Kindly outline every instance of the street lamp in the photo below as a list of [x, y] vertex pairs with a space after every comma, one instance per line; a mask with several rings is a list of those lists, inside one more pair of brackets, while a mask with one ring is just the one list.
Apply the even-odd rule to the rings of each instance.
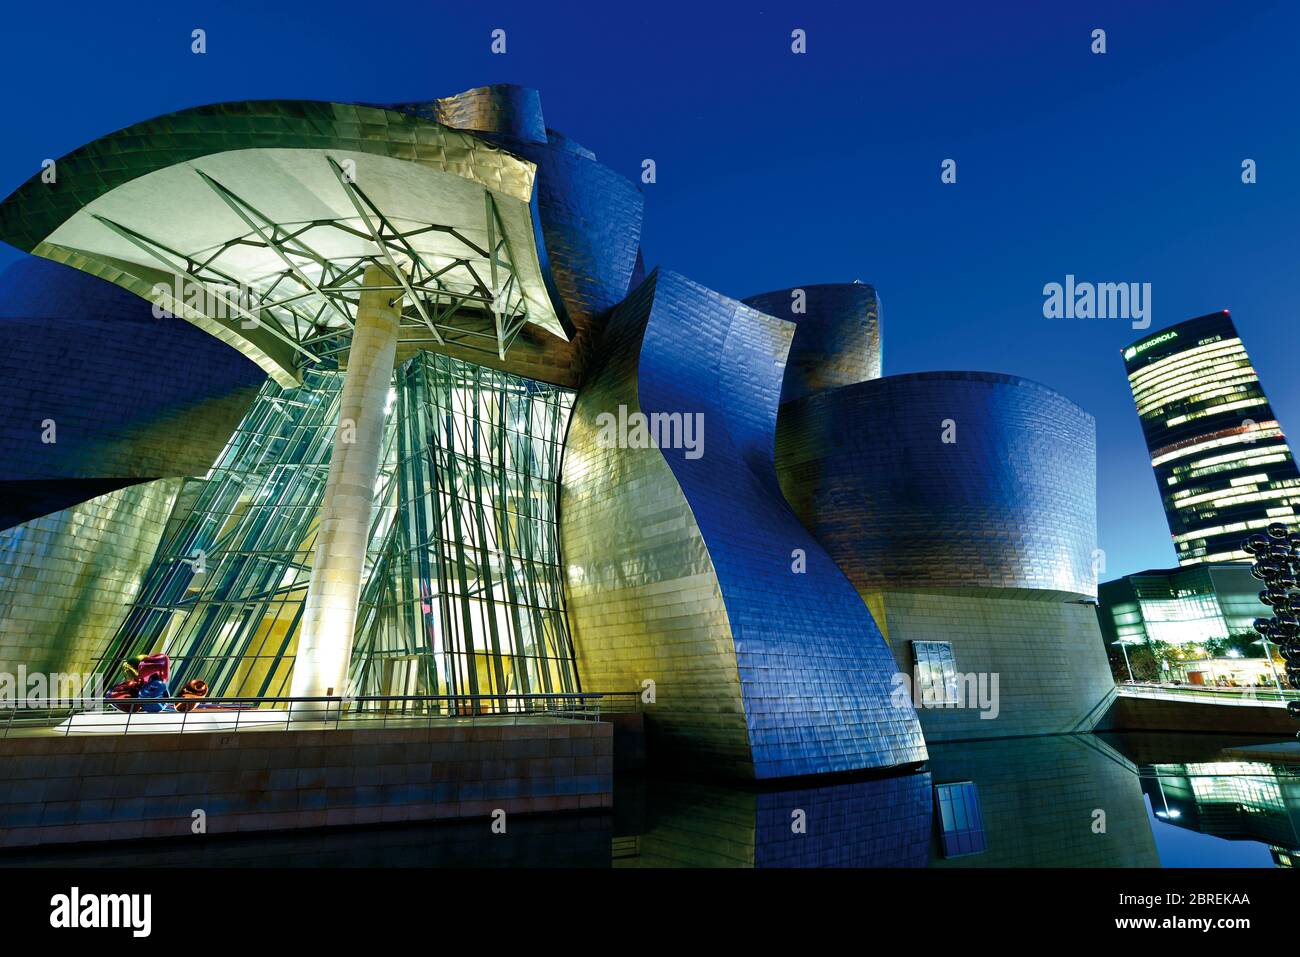
[[1129, 658], [1127, 652], [1127, 647], [1131, 645], [1139, 645], [1144, 644], [1144, 640], [1132, 638], [1121, 638], [1115, 640], [1112, 644], [1120, 645], [1127, 669], [1130, 676], [1130, 683], [1136, 683]]
[[1271, 643], [1267, 637], [1262, 637], [1250, 643], [1256, 645], [1262, 645], [1273, 675], [1277, 689], [1280, 693], [1283, 690], [1280, 682], [1280, 678], [1276, 670], [1271, 651]]

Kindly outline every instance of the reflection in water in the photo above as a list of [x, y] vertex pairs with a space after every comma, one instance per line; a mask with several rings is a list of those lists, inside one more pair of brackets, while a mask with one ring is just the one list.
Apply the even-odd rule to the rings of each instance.
[[686, 782], [635, 781], [615, 790], [615, 867], [924, 867], [931, 833], [932, 795], [930, 774], [922, 772], [900, 776], [783, 790], [754, 790]]
[[0, 867], [308, 867], [312, 868], [363, 867], [461, 868], [474, 867], [609, 867], [613, 819], [607, 811], [509, 818], [506, 835], [491, 833], [489, 820], [313, 830], [233, 836], [203, 836], [142, 842], [121, 842], [90, 847], [63, 847], [0, 853]]
[[[614, 811], [511, 818], [505, 835], [491, 833], [490, 820], [191, 839], [0, 853], [0, 866], [66, 866], [473, 867], [915, 867], [1160, 866], [1153, 826], [1201, 844], [1180, 849], [1162, 863], [1219, 866], [1229, 861], [1204, 842], [1240, 852], [1250, 840], [1272, 849], [1275, 862], [1289, 863], [1300, 844], [1300, 770], [1275, 764], [1221, 760], [1226, 743], [1199, 736], [1078, 735], [930, 745], [930, 762], [917, 773], [794, 787], [746, 787], [640, 778], [616, 780]], [[1214, 841], [1190, 830], [1237, 842]], [[1148, 817], [1147, 800], [1158, 817]]]
[[1135, 767], [1100, 739], [1088, 734], [931, 745], [929, 768], [936, 784], [970, 780], [978, 791], [986, 847], [981, 853], [945, 858], [939, 841], [932, 844], [931, 867], [1130, 867], [1159, 865]]
[[[1013, 739], [930, 745], [930, 760], [923, 773], [802, 790], [750, 792], [733, 788], [653, 781], [615, 791], [615, 866], [862, 866], [1009, 867], [1064, 866], [1130, 867], [1159, 865], [1135, 766], [1100, 739], [1087, 735]], [[792, 811], [806, 809], [807, 835], [792, 833]]]
[[1292, 867], [1300, 856], [1300, 769], [1259, 762], [1235, 761], [1148, 765], [1142, 768], [1142, 785], [1155, 815], [1162, 823], [1232, 841], [1250, 841], [1266, 845], [1275, 865]]

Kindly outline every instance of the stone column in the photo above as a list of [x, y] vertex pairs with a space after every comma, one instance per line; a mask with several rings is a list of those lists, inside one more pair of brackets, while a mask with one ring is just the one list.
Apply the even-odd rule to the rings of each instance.
[[[401, 293], [362, 289], [340, 402], [340, 411], [328, 476], [320, 509], [311, 580], [307, 591], [291, 684], [291, 696], [341, 696], [345, 694], [382, 443], [385, 411], [394, 363], [401, 306]], [[395, 280], [382, 268], [372, 264], [365, 269], [363, 287], [395, 285]], [[322, 717], [322, 709], [294, 705], [294, 715], [305, 719]]]

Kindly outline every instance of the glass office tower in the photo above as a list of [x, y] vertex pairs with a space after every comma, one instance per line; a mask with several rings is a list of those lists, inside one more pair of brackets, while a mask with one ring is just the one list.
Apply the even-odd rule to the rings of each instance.
[[1249, 559], [1239, 546], [1247, 535], [1278, 520], [1291, 526], [1300, 497], [1300, 476], [1287, 442], [1227, 310], [1182, 322], [1131, 344], [1122, 354], [1180, 565]]

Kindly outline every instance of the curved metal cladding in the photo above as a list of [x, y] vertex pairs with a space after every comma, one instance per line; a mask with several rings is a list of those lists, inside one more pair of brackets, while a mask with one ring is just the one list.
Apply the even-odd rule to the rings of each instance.
[[565, 138], [549, 130], [547, 146], [521, 144], [519, 152], [538, 166], [538, 205], [543, 239], [554, 287], [575, 327], [575, 359], [582, 364], [589, 361], [601, 331], [597, 318], [618, 304], [627, 295], [637, 260], [645, 200], [639, 188], [628, 179], [595, 161], [594, 156], [574, 150]]
[[435, 100], [431, 105], [431, 118], [443, 125], [463, 130], [503, 134], [523, 140], [546, 143], [546, 134], [539, 94], [536, 90], [509, 84], [496, 84], [472, 89]]
[[755, 295], [742, 300], [747, 305], [776, 317], [794, 322], [796, 327], [781, 394], [782, 404], [825, 389], [880, 378], [882, 355], [879, 305], [875, 289], [869, 285], [856, 282], [802, 286]]
[[15, 674], [22, 665], [31, 673], [89, 673], [135, 599], [183, 481], [177, 477], [134, 485], [84, 501], [0, 532], [0, 673]]
[[210, 467], [266, 377], [251, 361], [178, 317], [155, 318], [147, 302], [105, 281], [51, 261], [30, 256], [0, 274], [0, 328], [6, 347], [0, 354], [0, 404], [7, 412], [0, 424], [0, 528], [6, 528], [98, 496], [110, 490], [159, 477], [202, 474]]
[[[900, 765], [925, 760], [926, 753], [915, 713], [908, 702], [891, 703], [892, 658], [868, 611], [835, 564], [803, 528], [780, 494], [772, 457], [779, 389], [791, 326], [674, 274], [656, 271], [612, 314], [597, 366], [575, 405], [565, 452], [560, 514], [570, 622], [586, 688], [639, 686], [646, 678], [655, 681], [656, 701], [649, 713], [652, 729], [677, 749], [716, 770], [760, 778]], [[702, 416], [702, 443], [679, 442], [680, 448], [645, 447], [632, 424], [624, 436], [614, 423], [638, 414], [661, 416]]]
[[853, 582], [889, 641], [900, 672], [912, 674], [926, 740], [940, 741], [1070, 732], [1091, 726], [1114, 692], [1095, 611], [1081, 600], [1095, 595], [1095, 430], [1092, 418], [1060, 395], [1036, 383], [1010, 376], [967, 372], [941, 372], [890, 377], [823, 392], [783, 406], [778, 430], [777, 465], [784, 493], [804, 522]]
[[572, 324], [572, 347], [558, 350], [526, 331], [517, 347], [541, 366], [556, 365], [546, 377], [533, 368], [519, 373], [575, 386], [591, 358], [603, 327], [602, 317], [628, 295], [637, 263], [644, 207], [643, 193], [633, 182], [596, 161], [595, 154], [552, 129], [546, 129], [538, 91], [509, 84], [496, 84], [425, 103], [397, 104], [388, 108], [426, 117], [448, 126], [474, 132], [532, 162], [537, 169], [534, 203], [539, 227], [538, 252], [552, 297]]
[[886, 377], [810, 396], [782, 407], [776, 452], [782, 487], [797, 512], [860, 589], [970, 586], [1046, 590], [1080, 596], [1096, 596], [1095, 424], [1092, 417], [1064, 397], [1039, 384], [1013, 376], [974, 372], [936, 372]]

